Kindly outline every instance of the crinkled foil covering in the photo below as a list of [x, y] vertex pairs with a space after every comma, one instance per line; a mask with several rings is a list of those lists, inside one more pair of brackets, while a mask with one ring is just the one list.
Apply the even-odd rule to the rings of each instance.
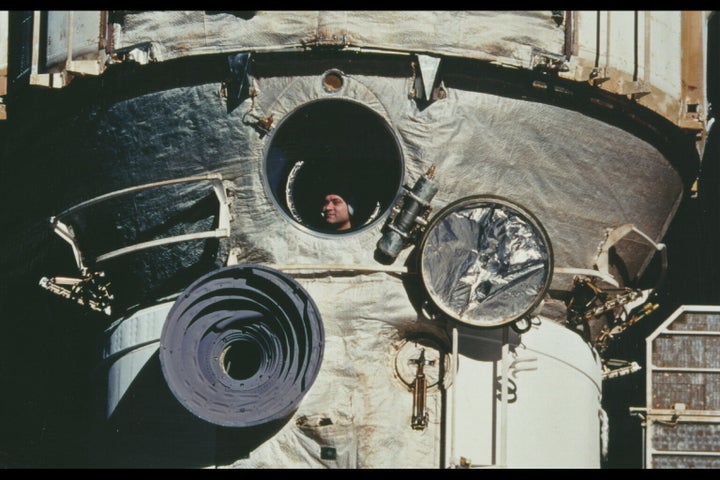
[[423, 279], [432, 298], [441, 309], [461, 321], [480, 326], [497, 326], [517, 319], [533, 307], [544, 293], [549, 275], [549, 249], [539, 230], [507, 206], [485, 202], [482, 206], [466, 208], [451, 212], [443, 218], [429, 232], [422, 253], [422, 267]]

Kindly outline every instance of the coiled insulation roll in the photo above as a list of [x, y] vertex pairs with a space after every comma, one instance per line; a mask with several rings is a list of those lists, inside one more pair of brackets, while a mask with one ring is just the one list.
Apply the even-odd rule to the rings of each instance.
[[281, 419], [292, 413], [313, 384], [321, 365], [324, 349], [324, 331], [321, 317], [313, 300], [301, 286], [283, 273], [264, 266], [247, 264], [226, 267], [212, 272], [198, 279], [183, 292], [172, 307], [163, 326], [160, 343], [160, 357], [163, 374], [171, 390], [180, 403], [195, 415], [216, 425], [232, 427], [250, 427]]

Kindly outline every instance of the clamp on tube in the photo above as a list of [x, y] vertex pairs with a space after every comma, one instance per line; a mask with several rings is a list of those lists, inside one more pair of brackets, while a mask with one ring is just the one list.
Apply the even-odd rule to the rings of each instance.
[[407, 189], [405, 194], [393, 209], [393, 213], [386, 227], [385, 233], [377, 243], [378, 250], [388, 258], [394, 261], [400, 251], [415, 241], [419, 234], [428, 224], [427, 219], [431, 210], [430, 202], [438, 190], [438, 186], [433, 180], [436, 165], [432, 165], [425, 174], [419, 178], [411, 190]]

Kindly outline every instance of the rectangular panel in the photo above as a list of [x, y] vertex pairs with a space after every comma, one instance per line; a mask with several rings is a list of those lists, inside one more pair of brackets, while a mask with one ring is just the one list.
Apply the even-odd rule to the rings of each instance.
[[605, 25], [606, 36], [605, 34], [604, 62], [601, 62], [601, 66], [611, 66], [625, 72], [631, 73], [634, 71], [636, 46], [635, 39], [635, 12], [631, 11], [610, 11], [606, 12]]
[[654, 455], [652, 459], [651, 468], [660, 469], [666, 468], [683, 469], [691, 469], [695, 468], [714, 469], [720, 468], [720, 457], [714, 457], [693, 456], [685, 455]]
[[101, 11], [49, 11], [47, 17], [47, 60], [46, 68], [51, 69], [54, 65], [64, 64], [68, 59], [68, 52], [70, 52], [71, 60], [88, 59], [97, 59], [101, 41]]
[[653, 372], [652, 408], [663, 409], [670, 409], [674, 403], [684, 403], [687, 409], [694, 410], [720, 410], [720, 384], [720, 374], [692, 374], [680, 372]]
[[647, 81], [663, 91], [667, 92], [675, 99], [681, 99], [681, 78], [680, 74], [682, 53], [681, 48], [681, 16], [679, 11], [651, 11], [647, 13], [649, 19], [647, 28], [649, 63], [647, 74]]
[[655, 422], [653, 425], [653, 432], [652, 440], [654, 450], [670, 451], [674, 450], [678, 451], [716, 452], [720, 453], [720, 424], [706, 423], [679, 423], [673, 426]]
[[693, 336], [687, 335], [660, 335], [653, 343], [652, 363], [656, 367], [705, 368], [720, 368], [720, 336], [702, 335]]
[[709, 331], [720, 332], [720, 313], [692, 312], [686, 312], [678, 317], [672, 324], [668, 326], [668, 331]]
[[715, 306], [699, 307], [686, 306], [680, 308], [671, 316], [647, 339], [648, 381], [648, 410], [646, 437], [646, 468], [716, 468], [720, 467], [720, 381], [720, 313]]

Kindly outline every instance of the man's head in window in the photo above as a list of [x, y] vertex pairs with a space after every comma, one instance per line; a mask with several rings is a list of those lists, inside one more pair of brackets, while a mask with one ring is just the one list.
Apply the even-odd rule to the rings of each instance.
[[335, 231], [344, 231], [352, 228], [352, 219], [354, 212], [351, 195], [338, 189], [335, 193], [327, 193], [322, 200], [321, 214], [324, 222], [324, 226]]

